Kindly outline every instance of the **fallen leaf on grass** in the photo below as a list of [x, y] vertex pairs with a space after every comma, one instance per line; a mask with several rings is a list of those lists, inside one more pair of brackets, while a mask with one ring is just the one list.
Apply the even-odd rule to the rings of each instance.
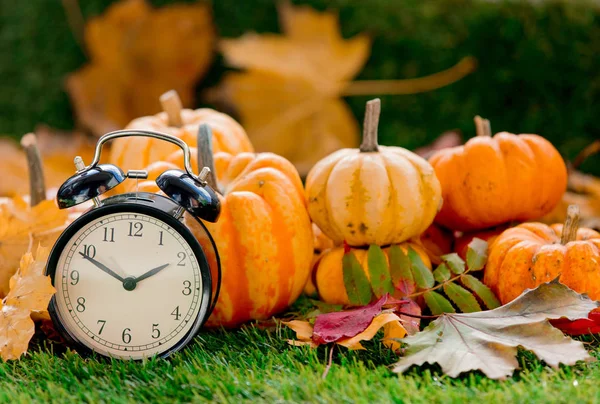
[[[391, 298], [387, 294], [377, 301], [361, 308], [346, 311], [323, 314], [317, 316], [313, 325], [307, 321], [295, 320], [282, 323], [296, 332], [297, 340], [287, 341], [294, 346], [307, 345], [314, 347], [329, 343], [335, 343], [353, 350], [364, 349], [360, 342], [372, 339], [383, 326], [384, 332], [383, 344], [395, 350], [401, 348], [398, 340], [406, 335], [407, 331], [403, 325], [403, 320], [394, 311], [409, 305], [411, 301], [405, 300], [398, 300]], [[413, 328], [415, 323], [410, 323]]]
[[44, 275], [44, 271], [50, 248], [38, 247], [35, 260], [29, 251], [22, 257], [19, 269], [10, 282], [11, 286], [8, 295], [1, 301], [0, 322], [0, 355], [4, 361], [18, 358], [27, 351], [29, 342], [35, 331], [35, 326], [31, 317], [33, 313], [44, 313], [55, 290], [49, 277]]
[[52, 246], [70, 219], [67, 211], [58, 209], [54, 200], [46, 200], [31, 208], [28, 203], [22, 198], [18, 196], [0, 205], [0, 297], [6, 296], [10, 290], [9, 279], [15, 274], [22, 256], [34, 246], [38, 244]]
[[557, 319], [563, 317], [573, 320], [586, 318], [589, 312], [600, 304], [591, 300], [586, 296], [580, 295], [557, 281], [553, 281], [527, 291], [511, 302], [494, 310], [464, 314], [443, 314], [422, 331], [403, 340], [408, 346], [405, 351], [405, 355], [394, 367], [395, 372], [402, 373], [413, 365], [417, 365], [438, 363], [446, 374], [454, 378], [465, 371], [480, 370], [489, 377], [495, 379], [503, 379], [511, 375], [518, 366], [516, 355], [519, 346], [531, 351], [553, 368], [557, 368], [559, 364], [572, 365], [581, 360], [586, 361], [594, 360], [587, 352], [582, 343], [565, 336], [561, 331], [551, 326], [548, 319]]
[[123, 128], [133, 118], [160, 112], [159, 96], [170, 89], [177, 90], [184, 106], [192, 106], [195, 86], [199, 79], [207, 70], [213, 58], [215, 33], [208, 4], [199, 2], [191, 4], [175, 4], [155, 9], [143, 0], [123, 0], [109, 7], [103, 15], [92, 20], [85, 26], [85, 42], [90, 54], [90, 63], [68, 77], [67, 89], [72, 99], [79, 120], [98, 136], [115, 129]]

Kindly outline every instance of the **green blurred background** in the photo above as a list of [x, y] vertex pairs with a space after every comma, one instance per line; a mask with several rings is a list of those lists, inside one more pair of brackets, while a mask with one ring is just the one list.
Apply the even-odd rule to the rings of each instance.
[[[600, 135], [600, 125], [596, 122], [600, 114], [600, 7], [595, 3], [560, 1], [515, 2], [456, 0], [300, 0], [292, 3], [310, 5], [320, 10], [339, 9], [343, 35], [347, 37], [366, 31], [374, 38], [372, 53], [365, 68], [357, 79], [394, 79], [418, 77], [446, 69], [468, 54], [475, 56], [479, 64], [477, 71], [459, 82], [439, 90], [419, 95], [382, 97], [382, 118], [380, 128], [380, 143], [414, 148], [426, 144], [448, 129], [461, 129], [467, 137], [474, 136], [473, 116], [479, 114], [490, 119], [495, 132], [504, 130], [516, 133], [538, 133], [549, 138], [569, 160]], [[69, 99], [64, 90], [64, 76], [87, 62], [67, 23], [61, 0], [0, 1], [0, 134], [18, 137], [42, 123], [61, 129], [73, 129], [74, 120]], [[212, 4], [216, 27], [221, 37], [237, 37], [247, 31], [278, 32], [276, 2], [272, 0], [214, 0]], [[216, 85], [226, 69], [221, 58], [217, 58], [209, 73], [197, 88], [197, 105], [203, 105], [200, 95], [204, 89]], [[80, 0], [79, 4], [86, 19], [101, 14], [114, 0]], [[360, 121], [367, 97], [351, 97], [346, 99]], [[596, 156], [584, 163], [583, 170], [600, 174], [600, 158]], [[148, 1], [157, 6], [173, 2], [165, 0]]]

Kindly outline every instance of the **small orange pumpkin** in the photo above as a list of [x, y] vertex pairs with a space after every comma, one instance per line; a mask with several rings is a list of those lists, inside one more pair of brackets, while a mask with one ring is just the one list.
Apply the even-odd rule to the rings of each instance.
[[320, 229], [338, 245], [343, 241], [352, 246], [381, 245], [397, 244], [421, 234], [432, 222], [442, 202], [440, 185], [431, 166], [426, 160], [407, 150], [399, 147], [377, 146], [377, 129], [380, 107], [379, 99], [368, 101], [365, 117], [363, 141], [359, 149], [342, 149], [330, 155], [315, 165], [309, 173], [306, 182], [306, 194], [310, 216]]
[[453, 251], [454, 236], [452, 232], [435, 224], [431, 224], [420, 236], [419, 241], [422, 247], [427, 253], [432, 263], [437, 264], [441, 263], [440, 257]]
[[558, 151], [545, 139], [540, 136], [531, 134], [516, 135], [504, 132], [491, 136], [489, 121], [476, 117], [478, 136], [468, 141], [465, 145], [437, 151], [429, 160], [432, 165], [441, 184], [444, 203], [436, 219], [436, 223], [453, 230], [470, 231], [488, 228], [511, 221], [524, 221], [537, 219], [548, 213], [559, 203], [567, 185], [567, 171], [566, 166]]
[[[208, 108], [193, 110], [181, 108], [181, 102], [174, 90], [161, 95], [161, 101], [164, 111], [153, 116], [147, 116], [135, 119], [126, 126], [130, 129], [146, 129], [167, 133], [181, 139], [191, 147], [196, 147], [198, 129], [201, 124], [205, 123], [211, 125], [213, 136], [213, 152], [223, 151], [233, 155], [243, 152], [253, 152], [253, 147], [241, 125], [227, 115]], [[157, 139], [142, 137], [127, 137], [114, 140], [111, 145], [110, 162], [117, 165], [125, 171], [132, 169], [139, 169], [157, 161], [164, 161], [166, 157], [180, 149], [176, 146]]]
[[559, 281], [580, 293], [586, 293], [594, 300], [600, 299], [600, 233], [587, 228], [578, 228], [579, 212], [577, 205], [570, 205], [565, 225], [555, 224], [550, 226], [540, 223], [525, 223], [504, 231], [490, 247], [488, 260], [484, 274], [484, 283], [490, 287], [504, 304], [519, 296], [525, 289], [534, 287], [560, 276]]
[[[221, 291], [215, 310], [207, 322], [207, 326], [218, 326], [233, 327], [250, 320], [265, 319], [285, 309], [298, 298], [310, 274], [310, 267], [313, 256], [313, 237], [311, 224], [304, 199], [302, 182], [295, 168], [288, 160], [271, 153], [243, 153], [233, 156], [220, 151], [214, 157], [222, 171], [219, 183], [212, 177], [213, 187], [221, 192], [221, 214], [217, 223], [203, 222], [213, 237], [220, 256], [222, 273]], [[139, 191], [158, 192], [158, 188], [152, 180], [166, 169], [179, 166], [169, 162], [158, 162], [149, 166], [149, 180], [139, 183]], [[185, 222], [202, 244], [204, 233], [196, 221], [186, 215]], [[213, 158], [210, 147], [201, 147], [202, 162], [214, 171]]]
[[[344, 285], [342, 261], [344, 254], [344, 247], [338, 247], [327, 251], [323, 254], [316, 264], [314, 276], [317, 290], [320, 297], [324, 302], [331, 304], [351, 305]], [[430, 269], [432, 265], [430, 260], [426, 252], [419, 244], [410, 242], [399, 244], [400, 248], [406, 253], [410, 247], [416, 251], [425, 265]], [[364, 249], [351, 249], [361, 266], [368, 279], [370, 279], [370, 274], [368, 264], [368, 250]], [[385, 255], [389, 262], [389, 247], [383, 249]]]

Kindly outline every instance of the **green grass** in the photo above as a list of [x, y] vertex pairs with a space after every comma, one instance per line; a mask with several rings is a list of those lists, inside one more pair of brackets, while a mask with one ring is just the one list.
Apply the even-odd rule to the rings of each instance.
[[[85, 359], [59, 345], [41, 342], [22, 360], [0, 364], [0, 402], [21, 403], [53, 401], [62, 403], [77, 402], [198, 402], [207, 401], [230, 402], [293, 402], [352, 403], [401, 402], [412, 403], [451, 402], [462, 403], [474, 400], [485, 402], [592, 402], [600, 400], [600, 368], [597, 362], [553, 370], [544, 365], [527, 352], [519, 353], [520, 369], [513, 378], [503, 381], [491, 381], [475, 371], [457, 380], [443, 376], [437, 366], [411, 370], [402, 377], [392, 373], [389, 367], [397, 358], [377, 340], [366, 344], [368, 351], [351, 352], [343, 348], [335, 347], [333, 364], [326, 378], [322, 379], [329, 352], [327, 346], [316, 349], [288, 346], [285, 340], [293, 335], [286, 328], [268, 332], [251, 326], [240, 330], [204, 332], [188, 347], [168, 360], [155, 359], [144, 362], [111, 361], [102, 359]], [[599, 355], [595, 344], [589, 344], [592, 355]]]

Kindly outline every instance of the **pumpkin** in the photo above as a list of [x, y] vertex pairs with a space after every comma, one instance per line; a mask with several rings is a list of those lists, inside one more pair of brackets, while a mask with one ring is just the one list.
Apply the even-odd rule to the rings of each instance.
[[346, 241], [350, 246], [382, 245], [397, 244], [422, 233], [432, 222], [442, 202], [440, 185], [431, 166], [426, 160], [407, 150], [399, 147], [377, 146], [377, 129], [380, 107], [379, 99], [368, 101], [365, 117], [363, 141], [359, 149], [341, 149], [318, 162], [309, 172], [306, 182], [306, 194], [310, 216], [320, 229], [337, 244]]
[[470, 231], [488, 228], [511, 221], [525, 221], [537, 219], [549, 212], [558, 204], [567, 187], [567, 171], [566, 166], [558, 151], [545, 139], [538, 135], [528, 134], [516, 135], [504, 132], [491, 136], [489, 121], [476, 117], [478, 136], [469, 140], [465, 145], [441, 150], [435, 153], [430, 159], [442, 187], [444, 204], [436, 219], [436, 223], [453, 230]]
[[314, 269], [315, 269], [324, 252], [334, 247], [333, 241], [323, 234], [321, 230], [313, 222], [312, 226], [313, 232], [313, 238], [314, 250], [313, 259], [311, 265], [311, 274], [308, 279], [304, 287], [303, 293], [308, 296], [313, 297], [317, 297], [317, 291], [314, 277], [315, 273]]
[[550, 226], [540, 223], [525, 223], [504, 231], [489, 248], [489, 256], [484, 275], [484, 283], [490, 287], [504, 304], [519, 296], [525, 289], [532, 288], [559, 277], [559, 281], [580, 293], [586, 293], [594, 300], [600, 299], [600, 233], [587, 228], [578, 228], [579, 212], [577, 205], [570, 205], [565, 225], [555, 224]]
[[508, 228], [507, 224], [494, 228], [480, 231], [464, 233], [460, 234], [455, 238], [454, 245], [454, 251], [464, 260], [466, 260], [466, 256], [469, 245], [474, 238], [478, 238], [488, 243], [488, 246], [492, 244], [495, 240], [502, 232]]
[[[218, 184], [213, 176], [209, 181], [215, 190], [220, 190], [221, 214], [217, 223], [203, 222], [213, 237], [219, 253], [222, 273], [222, 280], [219, 298], [214, 311], [207, 322], [208, 326], [233, 327], [250, 320], [263, 320], [287, 308], [301, 293], [310, 273], [310, 267], [313, 256], [313, 237], [311, 224], [306, 208], [301, 180], [295, 168], [288, 160], [271, 153], [243, 153], [233, 156], [223, 152], [216, 153], [213, 159], [210, 145], [200, 147], [202, 156], [200, 161], [214, 172], [214, 160], [219, 161], [222, 171]], [[201, 226], [192, 218], [185, 214], [185, 222], [201, 243], [206, 242]], [[172, 162], [156, 162], [148, 168], [150, 180], [167, 168], [176, 167]], [[157, 192], [158, 189], [152, 180], [139, 183], [139, 191]], [[210, 144], [206, 138], [202, 145]]]
[[[205, 108], [193, 110], [181, 108], [181, 102], [174, 90], [161, 95], [161, 101], [164, 111], [153, 116], [147, 116], [135, 119], [127, 125], [127, 129], [140, 129], [153, 130], [169, 134], [181, 139], [192, 147], [196, 146], [198, 129], [201, 124], [205, 123], [211, 126], [213, 134], [213, 150], [217, 152], [222, 151], [233, 155], [243, 152], [252, 152], [253, 148], [243, 128], [233, 119], [227, 115], [214, 110]], [[125, 172], [130, 169], [139, 169], [157, 161], [164, 161], [166, 157], [179, 150], [178, 146], [156, 139], [144, 137], [127, 137], [116, 139], [112, 142], [110, 157], [110, 162], [122, 168]]]
[[[349, 305], [350, 303], [345, 287], [343, 276], [343, 267], [342, 262], [345, 251], [343, 247], [337, 247], [324, 253], [316, 264], [314, 277], [318, 293], [322, 301], [331, 304]], [[415, 250], [421, 258], [424, 264], [431, 270], [431, 262], [425, 250], [417, 243], [406, 242], [398, 245], [406, 253], [409, 247]], [[368, 279], [370, 279], [370, 274], [368, 264], [368, 249], [362, 249], [352, 248], [351, 250], [356, 257]], [[389, 247], [383, 249], [385, 255], [389, 262]]]
[[452, 252], [453, 250], [454, 236], [452, 232], [435, 224], [431, 224], [420, 236], [419, 241], [422, 247], [427, 253], [433, 264], [441, 264], [441, 256]]

